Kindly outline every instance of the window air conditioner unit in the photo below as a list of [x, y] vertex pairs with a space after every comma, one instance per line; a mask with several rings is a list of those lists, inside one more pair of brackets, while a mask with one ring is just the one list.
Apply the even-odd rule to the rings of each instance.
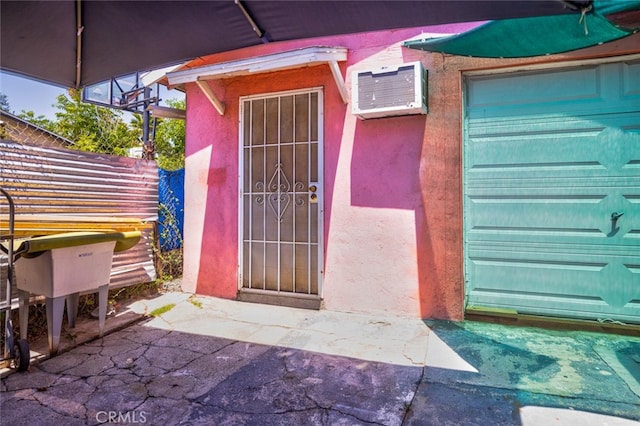
[[423, 69], [422, 63], [418, 61], [392, 66], [388, 66], [362, 71], [353, 71], [352, 76], [352, 113], [362, 119], [376, 118], [401, 115], [422, 114], [427, 114], [427, 71]]

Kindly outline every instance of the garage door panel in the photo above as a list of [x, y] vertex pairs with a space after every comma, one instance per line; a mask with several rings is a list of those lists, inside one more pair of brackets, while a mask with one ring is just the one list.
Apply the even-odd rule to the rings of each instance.
[[[566, 251], [562, 253], [552, 253], [529, 251], [521, 247], [519, 251], [499, 251], [471, 250], [470, 257], [474, 286], [469, 294], [470, 306], [479, 305], [517, 309], [520, 313], [548, 313], [555, 310], [569, 312], [595, 309], [594, 314], [615, 315], [619, 318], [637, 315], [640, 299], [633, 289], [640, 285], [640, 277], [638, 265], [632, 264], [634, 260], [628, 257], [609, 254], [587, 255]], [[609, 283], [608, 291], [604, 293], [599, 290], [603, 280]]]
[[[470, 93], [465, 112], [464, 182], [465, 267], [468, 306], [505, 307], [528, 313], [596, 319], [614, 317], [618, 320], [640, 323], [640, 83], [630, 80], [640, 76], [640, 62], [611, 64], [575, 69], [502, 76], [474, 77], [465, 81]], [[594, 113], [587, 104], [597, 98], [603, 103], [601, 110]], [[560, 93], [548, 93], [550, 87]], [[578, 82], [568, 82], [572, 75]]]
[[621, 66], [621, 76], [622, 98], [631, 102], [640, 100], [640, 62], [635, 63], [623, 63]]
[[[474, 217], [474, 223], [470, 230], [491, 228], [495, 229], [546, 230], [567, 230], [573, 233], [583, 231], [590, 235], [595, 234], [599, 237], [605, 237], [609, 231], [610, 219], [598, 213], [598, 209], [585, 209], [575, 198], [568, 204], [564, 198], [556, 199], [549, 197], [540, 198], [529, 202], [525, 199], [509, 198], [506, 202], [489, 202], [477, 203], [478, 199], [470, 198], [469, 214]], [[586, 199], [586, 204], [591, 204], [592, 199]], [[573, 236], [567, 234], [567, 239]]]
[[611, 236], [611, 231], [607, 231], [593, 228], [565, 228], [543, 227], [527, 227], [519, 225], [510, 227], [504, 226], [492, 226], [478, 226], [467, 232], [466, 243], [488, 243], [504, 241], [506, 239], [512, 241], [537, 243], [538, 242], [544, 242], [550, 244], [557, 244], [565, 242], [569, 239], [575, 244], [593, 245], [602, 246], [604, 245], [615, 246], [622, 244], [628, 251], [630, 245], [640, 245], [640, 232], [636, 229], [625, 232], [625, 228], [619, 231], [621, 241], [616, 242]]
[[[606, 196], [612, 196], [608, 191], [616, 191], [625, 197], [626, 202], [637, 203], [639, 179], [636, 175], [640, 169], [631, 165], [622, 167], [615, 177], [611, 172], [604, 168], [592, 169], [592, 173], [585, 177], [577, 176], [573, 170], [554, 170], [550, 167], [541, 168], [534, 173], [524, 169], [517, 170], [523, 176], [517, 177], [497, 170], [492, 173], [488, 171], [482, 172], [475, 169], [466, 171], [470, 179], [467, 186], [467, 195], [478, 197], [503, 199], [513, 194], [515, 198], [525, 198], [529, 194], [529, 199], [542, 198], [546, 196], [551, 199], [567, 196], [569, 200], [573, 198], [595, 198], [600, 199]], [[546, 177], [552, 172], [556, 175], [552, 178]], [[540, 194], [541, 189], [548, 191]], [[607, 191], [604, 195], [601, 191]]]
[[[599, 263], [573, 263], [569, 261], [550, 260], [516, 259], [481, 257], [473, 257], [472, 261], [475, 269], [476, 283], [473, 290], [475, 293], [488, 292], [508, 294], [543, 295], [557, 297], [566, 297], [575, 299], [602, 300], [599, 296], [588, 295], [593, 288], [597, 286], [600, 279], [600, 275], [606, 265]], [[496, 278], [498, 283], [494, 284]]]
[[554, 137], [558, 131], [569, 137], [582, 132], [587, 133], [593, 131], [597, 132], [609, 127], [617, 127], [625, 130], [637, 132], [640, 125], [638, 118], [640, 114], [637, 107], [638, 99], [634, 99], [633, 108], [619, 108], [610, 112], [600, 111], [585, 113], [576, 112], [569, 115], [565, 112], [551, 113], [543, 109], [538, 109], [536, 113], [504, 117], [486, 117], [466, 118], [470, 126], [467, 130], [470, 137], [475, 138], [507, 137], [513, 135], [543, 135], [547, 134]]
[[[563, 312], [563, 317], [591, 320], [595, 318], [601, 321], [612, 320], [623, 322], [629, 322], [629, 316], [635, 316], [640, 306], [638, 302], [628, 304], [620, 313], [612, 312], [610, 307], [605, 301], [596, 299], [568, 299], [563, 295], [558, 296], [535, 294], [521, 294], [515, 295], [489, 291], [485, 292], [477, 292], [474, 296], [474, 302], [467, 304], [468, 308], [491, 306], [495, 308], [512, 309], [520, 313], [527, 314], [549, 316], [558, 316], [558, 312]], [[530, 310], [532, 305], [539, 306], [534, 311]]]
[[[565, 138], [538, 136], [518, 139], [514, 138], [488, 141], [474, 141], [474, 149], [469, 152], [471, 169], [480, 169], [484, 172], [494, 170], [504, 174], [523, 171], [531, 172], [541, 167], [546, 168], [553, 167], [566, 169], [570, 168], [587, 173], [604, 165], [594, 160], [593, 150], [599, 150], [598, 134], [594, 132], [588, 135], [583, 134]], [[554, 151], [555, 155], [549, 153]], [[506, 152], [510, 152], [507, 157]]]
[[[516, 241], [528, 237], [528, 233], [537, 238], [551, 237], [550, 241], [559, 238], [572, 242], [578, 237], [580, 243], [609, 244], [620, 243], [621, 237], [637, 238], [640, 227], [640, 218], [637, 213], [640, 196], [640, 185], [627, 190], [634, 190], [636, 194], [622, 194], [623, 189], [601, 188], [601, 193], [582, 194], [558, 189], [544, 193], [539, 189], [529, 191], [525, 188], [497, 189], [492, 193], [488, 190], [475, 190], [467, 192], [466, 203], [466, 216], [474, 221], [467, 227], [469, 242], [482, 233], [489, 235], [494, 234], [496, 238], [508, 238]], [[611, 220], [614, 213], [623, 215], [615, 220]], [[594, 238], [598, 241], [589, 241]], [[611, 192], [606, 194], [607, 189]]]
[[535, 116], [542, 113], [547, 115], [564, 114], [569, 107], [574, 114], [584, 114], [629, 111], [636, 111], [640, 93], [638, 86], [640, 64], [636, 61], [550, 70], [545, 72], [533, 71], [514, 73], [507, 75], [474, 76], [473, 83], [466, 86], [467, 115], [471, 119], [497, 117]]
[[600, 73], [597, 67], [587, 67], [569, 70], [559, 70], [542, 76], [537, 73], [521, 73], [508, 77], [509, 81], [505, 84], [505, 76], [489, 76], [477, 79], [469, 89], [467, 93], [471, 119], [480, 116], [509, 116], [517, 113], [524, 114], [532, 110], [531, 104], [543, 104], [551, 108], [560, 109], [563, 104], [579, 102], [591, 106], [587, 109], [593, 109], [594, 105], [603, 104], [603, 97]]
[[[479, 238], [496, 240], [529, 241], [547, 240], [551, 242], [564, 241], [583, 244], [619, 244], [626, 238], [629, 251], [635, 249], [639, 251], [640, 223], [640, 177], [632, 178], [617, 177], [608, 179], [565, 179], [562, 184], [542, 179], [516, 180], [486, 180], [482, 186], [477, 182], [466, 189], [465, 208], [465, 219], [469, 219], [467, 226], [467, 240], [471, 242]], [[611, 220], [613, 213], [622, 214], [616, 221]]]
[[546, 129], [533, 132], [527, 127], [542, 126], [543, 118], [519, 120], [517, 126], [515, 122], [507, 135], [501, 125], [500, 129], [492, 128], [486, 120], [470, 122], [471, 129], [479, 128], [484, 129], [475, 133], [487, 132], [491, 135], [468, 134], [468, 138], [465, 164], [471, 173], [497, 173], [504, 175], [515, 172], [519, 178], [528, 177], [523, 172], [529, 174], [542, 172], [544, 176], [549, 176], [549, 168], [554, 168], [563, 175], [554, 176], [580, 175], [587, 176], [593, 175], [610, 176], [615, 170], [625, 174], [624, 168], [628, 169], [626, 176], [633, 176], [638, 166], [637, 160], [640, 156], [640, 111], [622, 114], [617, 117], [610, 115], [569, 120], [565, 119], [553, 126], [545, 123]]
[[[616, 264], [623, 265], [625, 272], [632, 275], [625, 275], [621, 277], [631, 280], [633, 275], [640, 275], [640, 260], [635, 254], [628, 251], [624, 245], [611, 244], [607, 246], [591, 245], [586, 244], [534, 242], [529, 241], [513, 242], [482, 240], [468, 245], [467, 254], [469, 260], [480, 259], [503, 259], [506, 265], [513, 267], [520, 265], [556, 265], [552, 269], [562, 269], [561, 265], [583, 265], [579, 269], [584, 269], [603, 268], [610, 264]], [[564, 269], [577, 269], [572, 266], [568, 266]], [[496, 286], [502, 285], [496, 282]]]

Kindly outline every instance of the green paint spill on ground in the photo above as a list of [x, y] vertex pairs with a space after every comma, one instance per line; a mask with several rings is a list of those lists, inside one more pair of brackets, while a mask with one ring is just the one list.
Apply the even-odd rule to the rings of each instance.
[[169, 311], [174, 308], [177, 305], [173, 303], [172, 304], [168, 304], [158, 308], [151, 311], [149, 315], [155, 317], [159, 316]]

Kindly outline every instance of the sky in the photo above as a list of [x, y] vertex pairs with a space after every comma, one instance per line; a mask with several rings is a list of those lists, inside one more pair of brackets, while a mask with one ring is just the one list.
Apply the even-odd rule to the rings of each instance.
[[[17, 115], [23, 111], [33, 111], [36, 117], [42, 115], [51, 120], [55, 119], [55, 114], [58, 110], [54, 107], [58, 95], [66, 93], [66, 89], [61, 87], [3, 72], [0, 72], [0, 93], [5, 94], [9, 103], [9, 108], [11, 112]], [[169, 91], [165, 91], [161, 90], [161, 99], [165, 100], [170, 99], [181, 99], [184, 97], [183, 93], [175, 90]]]
[[23, 110], [28, 111], [33, 111], [36, 116], [43, 115], [50, 119], [54, 119], [56, 110], [53, 106], [56, 102], [57, 96], [66, 92], [64, 88], [39, 82], [34, 80], [21, 77], [3, 72], [0, 72], [0, 92], [6, 95], [9, 103], [10, 112], [20, 114]]

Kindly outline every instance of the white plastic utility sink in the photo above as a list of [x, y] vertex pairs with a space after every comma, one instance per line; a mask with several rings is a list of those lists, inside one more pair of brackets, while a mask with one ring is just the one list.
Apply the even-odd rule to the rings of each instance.
[[68, 318], [70, 327], [75, 327], [79, 295], [84, 292], [97, 291], [99, 295], [99, 333], [103, 335], [106, 316], [108, 289], [114, 251], [122, 251], [134, 246], [140, 238], [140, 231], [132, 232], [75, 232], [51, 235], [18, 241], [16, 252], [19, 256], [15, 264], [16, 278], [19, 301], [21, 338], [26, 338], [28, 322], [28, 306], [30, 294], [45, 296], [50, 354], [56, 355], [60, 338], [63, 314], [66, 300]]
[[21, 258], [15, 263], [17, 285], [18, 289], [49, 298], [54, 298], [92, 290], [109, 283], [113, 254], [116, 242], [109, 241], [99, 243], [59, 248], [48, 250], [33, 258]]

